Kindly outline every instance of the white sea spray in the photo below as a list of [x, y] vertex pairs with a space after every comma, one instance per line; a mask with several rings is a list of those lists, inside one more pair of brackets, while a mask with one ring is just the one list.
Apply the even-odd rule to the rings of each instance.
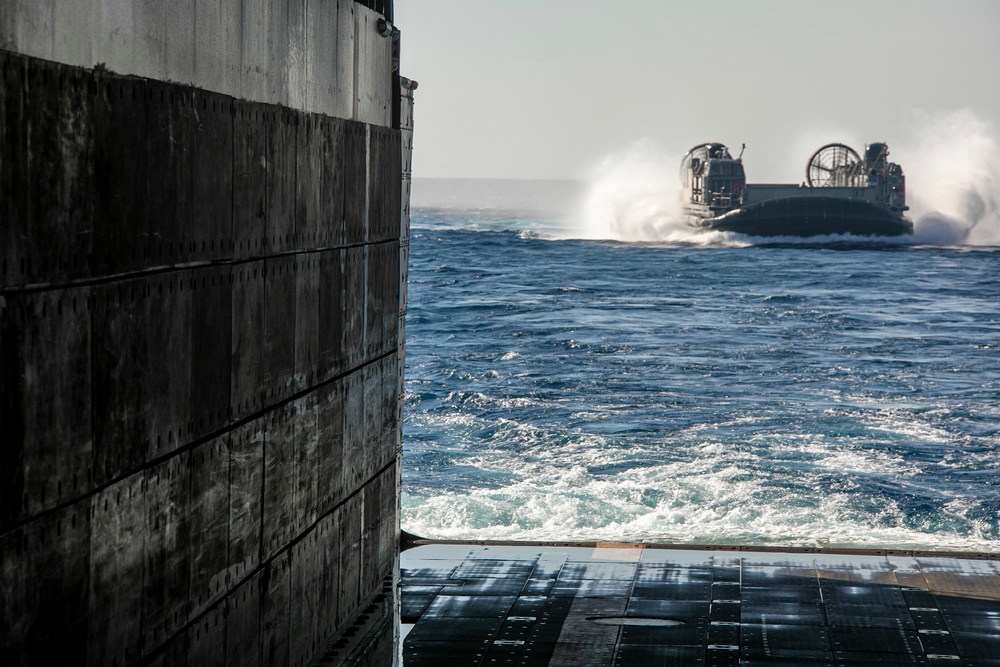
[[1000, 149], [995, 128], [967, 109], [946, 113], [913, 112], [909, 122], [910, 140], [893, 150], [893, 159], [899, 162], [906, 172], [908, 196], [917, 241], [935, 244], [1000, 245]]

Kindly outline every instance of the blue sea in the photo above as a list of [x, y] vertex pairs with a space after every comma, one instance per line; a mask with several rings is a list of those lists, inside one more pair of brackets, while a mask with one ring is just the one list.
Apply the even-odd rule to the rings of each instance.
[[[1000, 245], [964, 243], [962, 235], [941, 235], [966, 223], [959, 217], [922, 217], [913, 238], [877, 241], [853, 237], [766, 240], [688, 230], [650, 201], [595, 202], [584, 183], [427, 180], [414, 183], [410, 250], [403, 447], [402, 528], [432, 538], [631, 541], [696, 544], [885, 547], [1000, 552]], [[978, 224], [1000, 226], [988, 216]]]

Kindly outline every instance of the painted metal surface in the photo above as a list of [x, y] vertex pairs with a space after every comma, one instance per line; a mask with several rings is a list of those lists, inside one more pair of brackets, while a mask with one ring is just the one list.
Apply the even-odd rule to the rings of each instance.
[[401, 568], [404, 665], [562, 665], [576, 667], [652, 665], [868, 665], [872, 664], [989, 666], [1000, 664], [1000, 559], [996, 556], [854, 552], [836, 553], [669, 548], [606, 544], [583, 547], [536, 544], [481, 545], [443, 543], [420, 546], [402, 554]]
[[[397, 550], [402, 346], [399, 332], [406, 299], [401, 246], [408, 234], [408, 203], [401, 200], [402, 165], [410, 162], [398, 130], [235, 98], [193, 86], [76, 68], [0, 50], [0, 362], [0, 664], [306, 664], [325, 653], [330, 638], [361, 630], [393, 638], [392, 622], [369, 628], [359, 617], [378, 598], [391, 611]], [[220, 6], [203, 2], [202, 20]]]
[[394, 81], [389, 68], [391, 40], [377, 34], [375, 26], [380, 17], [392, 18], [392, 3], [385, 0], [176, 0], [169, 2], [136, 2], [132, 0], [76, 0], [70, 3], [53, 0], [6, 0], [0, 4], [0, 49], [69, 65], [186, 84], [238, 98], [388, 126]]

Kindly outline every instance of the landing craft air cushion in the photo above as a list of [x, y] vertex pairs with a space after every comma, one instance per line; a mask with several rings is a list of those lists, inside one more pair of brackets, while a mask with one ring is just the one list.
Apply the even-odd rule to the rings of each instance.
[[892, 236], [913, 234], [913, 224], [902, 213], [908, 209], [905, 203], [905, 177], [900, 166], [887, 160], [889, 152], [885, 143], [867, 144], [863, 160], [851, 147], [838, 143], [826, 144], [813, 154], [806, 167], [806, 181], [802, 184], [747, 184], [741, 154], [734, 159], [726, 146], [720, 143], [703, 143], [689, 150], [682, 160], [681, 173], [683, 205], [688, 223], [698, 228], [741, 233], [753, 236], [787, 236], [804, 237], [820, 235], [845, 234], [864, 236]]

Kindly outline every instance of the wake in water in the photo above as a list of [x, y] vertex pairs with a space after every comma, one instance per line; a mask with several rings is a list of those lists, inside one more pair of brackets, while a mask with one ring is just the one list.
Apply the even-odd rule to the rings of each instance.
[[505, 232], [428, 226], [412, 237], [407, 339], [402, 516], [405, 530], [428, 537], [472, 539], [605, 540], [702, 543], [850, 546], [1000, 551], [1000, 357], [997, 353], [1000, 254], [926, 245], [894, 253], [862, 244], [853, 252], [834, 252], [805, 245], [705, 249], [692, 244], [549, 242]]
[[[915, 226], [914, 237], [903, 242], [942, 245], [1000, 245], [1000, 152], [993, 128], [966, 110], [940, 115], [914, 114], [910, 139], [893, 146], [893, 158], [903, 166], [907, 176], [909, 215]], [[666, 153], [647, 141], [641, 141], [621, 152], [608, 156], [594, 171], [580, 211], [574, 218], [576, 225], [565, 234], [570, 238], [605, 239], [632, 242], [655, 241], [706, 244], [742, 245], [741, 239], [729, 233], [695, 231], [683, 221], [677, 167], [681, 157]], [[782, 239], [802, 243], [803, 239]], [[825, 240], [851, 240], [846, 237]]]

